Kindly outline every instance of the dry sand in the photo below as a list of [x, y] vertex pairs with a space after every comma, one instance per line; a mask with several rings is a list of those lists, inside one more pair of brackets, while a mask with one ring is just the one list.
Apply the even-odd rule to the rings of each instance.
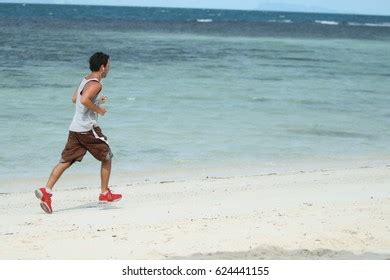
[[388, 165], [374, 167], [304, 171], [224, 177], [192, 178], [177, 180], [133, 182], [131, 176], [122, 178], [122, 183], [112, 188], [124, 195], [123, 201], [113, 204], [100, 206], [97, 202], [99, 188], [94, 185], [69, 189], [61, 188], [61, 180], [56, 189], [53, 204], [54, 211], [52, 215], [45, 214], [40, 208], [33, 191], [14, 193], [1, 193], [0, 198], [0, 259], [390, 259], [390, 169]]

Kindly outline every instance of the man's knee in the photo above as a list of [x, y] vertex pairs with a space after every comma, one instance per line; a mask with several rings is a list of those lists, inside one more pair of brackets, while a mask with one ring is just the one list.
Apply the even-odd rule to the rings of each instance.
[[58, 164], [57, 166], [61, 166], [61, 167], [66, 169], [73, 165], [76, 161], [77, 160], [69, 161], [64, 161], [61, 159]]

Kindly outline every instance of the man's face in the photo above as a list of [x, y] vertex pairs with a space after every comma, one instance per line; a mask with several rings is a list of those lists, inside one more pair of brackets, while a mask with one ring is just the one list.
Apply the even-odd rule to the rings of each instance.
[[105, 78], [107, 75], [110, 69], [110, 61], [109, 59], [106, 66], [102, 65], [101, 67], [103, 67], [102, 77]]

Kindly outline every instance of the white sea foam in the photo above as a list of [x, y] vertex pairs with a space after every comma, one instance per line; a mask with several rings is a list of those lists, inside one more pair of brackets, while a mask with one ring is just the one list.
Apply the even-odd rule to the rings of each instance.
[[335, 21], [331, 21], [319, 20], [315, 20], [315, 23], [326, 25], [338, 25], [339, 23]]
[[378, 27], [390, 27], [390, 22], [376, 23], [360, 23], [352, 22], [348, 22], [348, 25], [353, 26], [361, 26]]
[[285, 20], [270, 20], [267, 22], [280, 23], [292, 23], [292, 20], [287, 19]]
[[212, 19], [197, 19], [197, 22], [204, 23], [209, 23], [213, 21]]

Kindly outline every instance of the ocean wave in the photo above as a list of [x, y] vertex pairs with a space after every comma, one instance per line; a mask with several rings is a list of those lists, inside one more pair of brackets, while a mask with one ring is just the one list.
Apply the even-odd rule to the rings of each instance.
[[390, 22], [376, 23], [363, 23], [351, 22], [346, 23], [351, 26], [360, 26], [377, 27], [390, 27]]
[[272, 101], [272, 99], [264, 97], [253, 97], [255, 96], [251, 97], [251, 100], [257, 102], [265, 102]]
[[209, 23], [214, 21], [211, 19], [198, 19], [195, 21], [202, 23]]
[[330, 129], [314, 128], [291, 128], [287, 130], [289, 131], [296, 134], [301, 134], [315, 136], [336, 137], [341, 138], [357, 138], [368, 139], [372, 139], [373, 137], [372, 135], [356, 132], [351, 132], [335, 130]]
[[315, 20], [315, 23], [326, 25], [339, 25], [339, 22], [333, 21], [317, 20]]
[[253, 78], [253, 79], [261, 81], [281, 81], [284, 79], [281, 77], [257, 77]]
[[277, 23], [291, 23], [294, 21], [287, 19], [283, 20], [268, 20], [268, 22]]
[[[275, 60], [281, 60], [294, 61], [298, 61], [315, 62], [325, 62], [330, 63], [339, 62], [338, 60], [332, 59], [313, 58], [307, 57], [286, 57], [280, 56], [282, 57], [275, 58]], [[294, 67], [296, 67], [295, 64]]]
[[301, 104], [304, 105], [314, 105], [312, 106], [319, 105], [330, 105], [331, 103], [327, 101], [318, 100], [314, 99], [303, 99], [301, 100], [290, 100], [291, 103]]

